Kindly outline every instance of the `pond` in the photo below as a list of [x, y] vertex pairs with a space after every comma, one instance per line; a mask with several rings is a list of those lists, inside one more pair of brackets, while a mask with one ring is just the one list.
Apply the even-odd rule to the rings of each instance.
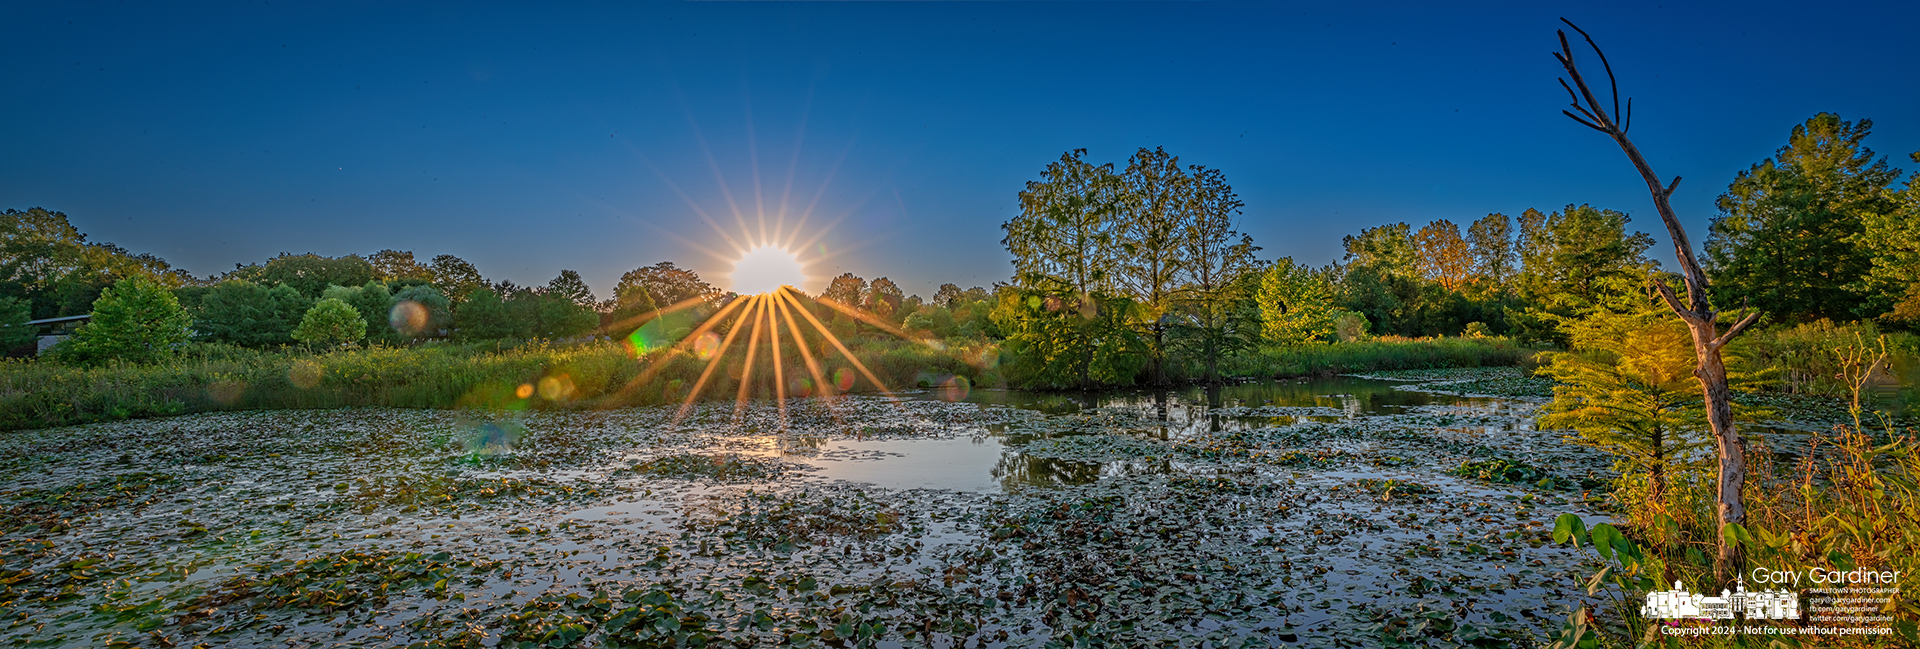
[[262, 646], [581, 647], [784, 644], [834, 646], [1016, 647], [1099, 638], [1121, 645], [1242, 646], [1439, 645], [1469, 638], [1481, 646], [1526, 645], [1558, 626], [1583, 599], [1581, 558], [1548, 539], [1553, 518], [1564, 511], [1603, 521], [1596, 499], [1611, 459], [1530, 426], [1540, 390], [1508, 369], [1252, 383], [1221, 388], [1076, 394], [935, 390], [835, 399], [700, 404], [678, 423], [672, 408], [566, 412], [484, 413], [386, 409], [215, 413], [0, 435], [0, 644], [19, 646]]

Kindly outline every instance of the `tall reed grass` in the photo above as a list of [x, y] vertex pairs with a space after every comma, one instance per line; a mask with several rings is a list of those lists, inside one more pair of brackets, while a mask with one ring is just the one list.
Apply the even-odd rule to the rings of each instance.
[[[636, 357], [626, 345], [614, 342], [551, 344], [538, 342], [524, 345], [433, 345], [409, 348], [373, 347], [314, 354], [295, 350], [263, 351], [215, 345], [195, 345], [165, 364], [81, 368], [28, 359], [0, 362], [0, 429], [34, 428], [107, 420], [225, 410], [322, 408], [365, 406], [428, 408], [483, 407], [514, 409], [616, 407], [676, 402], [686, 398], [707, 368], [707, 360], [685, 351], [661, 351]], [[856, 358], [891, 389], [935, 385], [957, 375], [972, 383], [998, 381], [991, 367], [998, 354], [988, 343], [947, 346], [892, 339], [856, 339], [848, 342]], [[875, 391], [873, 382], [832, 348], [812, 349], [828, 382], [851, 391]], [[701, 388], [702, 398], [735, 398], [742, 374], [744, 353], [725, 355]], [[790, 369], [786, 377], [791, 395], [819, 394], [819, 387], [797, 361], [799, 350], [788, 343], [783, 351]], [[752, 378], [755, 397], [775, 394], [768, 354], [762, 349]]]
[[1225, 375], [1244, 378], [1272, 378], [1396, 370], [1526, 365], [1540, 349], [1524, 346], [1509, 338], [1413, 338], [1384, 337], [1371, 340], [1326, 344], [1263, 347], [1222, 362], [1222, 370]]

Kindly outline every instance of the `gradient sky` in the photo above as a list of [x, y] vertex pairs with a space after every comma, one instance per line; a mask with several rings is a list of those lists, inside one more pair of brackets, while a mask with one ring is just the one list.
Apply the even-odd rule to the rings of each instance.
[[201, 277], [285, 252], [339, 255], [391, 248], [465, 257], [490, 278], [539, 285], [566, 268], [579, 269], [602, 298], [628, 269], [670, 259], [725, 287], [731, 248], [701, 214], [738, 239], [740, 212], [757, 240], [761, 213], [793, 223], [808, 209], [810, 291], [842, 271], [895, 278], [908, 292], [929, 295], [940, 282], [986, 286], [1011, 274], [999, 226], [1017, 212], [1017, 191], [1069, 148], [1121, 165], [1136, 148], [1162, 146], [1186, 163], [1221, 168], [1246, 204], [1242, 225], [1269, 258], [1286, 255], [1318, 265], [1339, 258], [1341, 236], [1378, 223], [1453, 220], [1586, 203], [1627, 212], [1673, 256], [1643, 183], [1610, 140], [1563, 117], [1554, 32], [1562, 15], [1581, 23], [1605, 48], [1635, 111], [1632, 135], [1660, 174], [1685, 177], [1673, 202], [1698, 243], [1728, 181], [1784, 144], [1791, 128], [1821, 110], [1877, 121], [1868, 145], [1904, 170], [1920, 144], [1919, 3], [1516, 3], [1509, 5], [1162, 2], [726, 2], [550, 7], [441, 3], [199, 5], [21, 2], [8, 8], [8, 54], [0, 62], [0, 208], [64, 210], [90, 238], [157, 254]]

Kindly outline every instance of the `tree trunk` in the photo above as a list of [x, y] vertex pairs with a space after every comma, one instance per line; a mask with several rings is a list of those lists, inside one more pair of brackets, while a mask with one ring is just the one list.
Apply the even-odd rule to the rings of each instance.
[[[1630, 126], [1630, 99], [1625, 116], [1621, 114], [1617, 86], [1613, 88], [1613, 111], [1606, 109], [1580, 74], [1564, 31], [1559, 33], [1561, 51], [1554, 54], [1575, 84], [1571, 87], [1562, 82], [1579, 114], [1564, 110], [1563, 114], [1612, 138], [1647, 183], [1654, 203], [1672, 239], [1687, 291], [1684, 303], [1668, 284], [1657, 277], [1652, 280], [1668, 307], [1689, 326], [1697, 359], [1695, 375], [1701, 385], [1720, 464], [1716, 496], [1719, 530], [1745, 522], [1742, 495], [1745, 465], [1744, 444], [1733, 422], [1728, 381], [1721, 349], [1758, 319], [1759, 312], [1751, 312], [1721, 333], [1716, 325], [1718, 313], [1713, 310], [1708, 295], [1709, 280], [1698, 263], [1688, 236], [1671, 207], [1670, 198], [1681, 179], [1677, 176], [1663, 187], [1661, 180], [1626, 134]], [[1716, 576], [1722, 583], [1740, 571], [1741, 554], [1724, 533], [1716, 534], [1718, 545]], [[1605, 67], [1610, 85], [1615, 78], [1603, 53], [1584, 31], [1563, 18], [1564, 22], [1584, 36]]]
[[[1714, 343], [1717, 333], [1711, 321], [1701, 322], [1688, 321], [1693, 333], [1698, 362], [1695, 374], [1701, 384], [1719, 461], [1719, 471], [1716, 494], [1716, 509], [1720, 526], [1744, 523], [1743, 489], [1745, 473], [1745, 444], [1734, 423], [1731, 408], [1731, 393], [1720, 346]], [[1718, 547], [1716, 572], [1721, 581], [1739, 572], [1743, 559], [1737, 545], [1726, 543], [1723, 537]]]

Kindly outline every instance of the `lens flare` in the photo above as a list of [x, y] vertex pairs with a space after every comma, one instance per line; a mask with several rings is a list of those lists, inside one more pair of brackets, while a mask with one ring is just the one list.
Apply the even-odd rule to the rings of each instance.
[[799, 286], [804, 283], [805, 277], [801, 264], [795, 254], [784, 249], [772, 246], [760, 246], [747, 251], [735, 265], [731, 278], [733, 292], [743, 295], [759, 295], [773, 292], [783, 286]]
[[429, 312], [422, 304], [409, 300], [402, 300], [394, 304], [389, 314], [389, 323], [392, 328], [401, 333], [408, 336], [416, 336], [422, 333], [426, 327], [429, 319]]

